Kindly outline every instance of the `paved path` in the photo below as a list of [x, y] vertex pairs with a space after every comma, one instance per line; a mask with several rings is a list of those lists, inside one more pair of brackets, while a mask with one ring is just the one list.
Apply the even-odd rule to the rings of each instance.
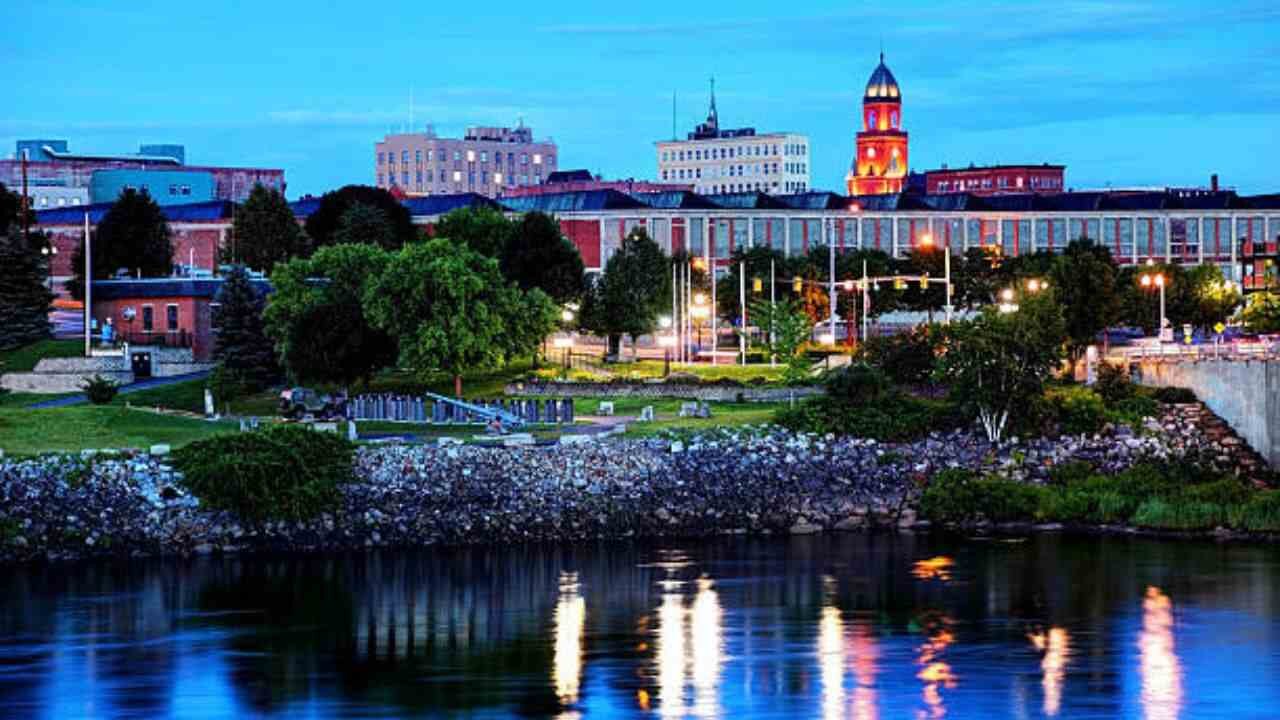
[[[147, 379], [123, 386], [119, 390], [119, 394], [127, 394], [143, 390], [171, 385], [183, 382], [207, 377], [210, 371], [199, 371], [201, 372]], [[40, 402], [27, 406], [32, 409], [43, 409], [63, 407], [78, 405], [87, 402], [87, 397], [83, 394], [69, 396]]]

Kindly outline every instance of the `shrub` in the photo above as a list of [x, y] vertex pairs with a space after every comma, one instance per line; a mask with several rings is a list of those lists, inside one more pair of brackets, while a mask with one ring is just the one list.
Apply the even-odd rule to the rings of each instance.
[[906, 441], [916, 439], [936, 430], [945, 430], [957, 424], [955, 407], [947, 402], [917, 398], [896, 392], [891, 392], [874, 403], [853, 403], [830, 397], [809, 398], [792, 408], [780, 409], [773, 418], [777, 424], [800, 432], [827, 433], [874, 439], [881, 441]]
[[943, 340], [943, 331], [939, 325], [924, 325], [904, 332], [867, 339], [862, 350], [866, 362], [880, 369], [896, 383], [906, 385], [922, 384], [930, 380], [934, 369], [936, 356], [940, 352]]
[[1071, 385], [1052, 389], [1046, 392], [1046, 398], [1055, 410], [1062, 433], [1075, 435], [1097, 433], [1107, 421], [1106, 408], [1101, 396], [1084, 386]]
[[116, 396], [118, 392], [118, 386], [116, 382], [95, 374], [91, 379], [86, 380], [82, 387], [90, 403], [97, 405], [109, 404]]
[[1255, 493], [1248, 501], [1228, 508], [1228, 521], [1232, 527], [1257, 532], [1280, 532], [1280, 490], [1269, 490]]
[[1093, 474], [1093, 466], [1086, 461], [1070, 461], [1054, 466], [1050, 472], [1050, 478], [1053, 483], [1060, 485], [1066, 485], [1085, 480]]
[[969, 522], [984, 518], [996, 522], [1002, 522], [1035, 519], [1046, 489], [1039, 486], [996, 478], [980, 478], [966, 470], [948, 469], [934, 476], [921, 497], [920, 507], [922, 515], [934, 521], [949, 522]]
[[1161, 387], [1154, 391], [1153, 396], [1157, 401], [1167, 404], [1187, 404], [1197, 402], [1197, 398], [1193, 391], [1186, 388], [1176, 387]]
[[306, 520], [335, 507], [340, 499], [338, 487], [352, 478], [353, 445], [340, 436], [292, 425], [271, 427], [259, 432], [217, 436], [185, 446], [174, 453], [174, 465], [184, 473], [184, 485], [212, 507], [233, 511], [246, 520]]
[[864, 362], [858, 362], [828, 373], [823, 381], [828, 397], [848, 403], [859, 404], [873, 403], [882, 400], [893, 391], [892, 385], [883, 371]]
[[1152, 398], [1144, 395], [1136, 395], [1115, 402], [1107, 411], [1107, 418], [1114, 423], [1124, 423], [1133, 426], [1139, 425], [1144, 418], [1155, 417], [1159, 411], [1159, 403]]
[[1126, 371], [1121, 365], [1105, 362], [1100, 362], [1097, 367], [1096, 381], [1093, 388], [1103, 399], [1108, 404], [1116, 403], [1132, 397], [1135, 393], [1135, 386], [1130, 380]]

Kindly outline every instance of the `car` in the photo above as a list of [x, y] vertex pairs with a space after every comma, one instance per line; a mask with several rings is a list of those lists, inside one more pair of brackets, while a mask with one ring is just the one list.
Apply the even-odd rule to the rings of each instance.
[[279, 409], [283, 418], [300, 421], [309, 415], [319, 420], [347, 419], [347, 397], [345, 393], [329, 394], [321, 394], [305, 387], [294, 387], [283, 390], [280, 395]]

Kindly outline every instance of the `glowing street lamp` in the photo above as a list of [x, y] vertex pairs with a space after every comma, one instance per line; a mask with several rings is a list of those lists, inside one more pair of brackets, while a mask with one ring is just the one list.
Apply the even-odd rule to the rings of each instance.
[[[1162, 341], [1164, 340], [1165, 326], [1167, 322], [1166, 315], [1166, 298], [1165, 293], [1166, 279], [1163, 273], [1156, 272], [1154, 273], [1143, 273], [1139, 278], [1140, 284], [1145, 288], [1150, 289], [1154, 287], [1158, 289], [1160, 297], [1159, 336]], [[1148, 260], [1148, 265], [1153, 265], [1152, 261]]]
[[1049, 285], [1047, 281], [1042, 280], [1035, 278], [1027, 280], [1026, 285], [1027, 291], [1031, 293], [1036, 293], [1048, 289]]
[[1013, 288], [1004, 288], [1000, 294], [1000, 302], [998, 306], [999, 312], [1004, 313], [1011, 313], [1018, 310], [1018, 305], [1014, 303], [1015, 295]]

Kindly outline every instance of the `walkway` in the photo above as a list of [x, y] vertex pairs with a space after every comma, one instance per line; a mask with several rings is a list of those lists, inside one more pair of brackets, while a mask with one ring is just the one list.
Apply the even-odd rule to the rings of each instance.
[[[121, 395], [149, 389], [171, 385], [207, 377], [210, 371], [199, 371], [201, 372], [147, 379], [123, 386], [118, 390]], [[45, 409], [72, 406], [82, 404], [88, 401], [83, 393], [39, 402], [28, 406], [31, 409]]]

